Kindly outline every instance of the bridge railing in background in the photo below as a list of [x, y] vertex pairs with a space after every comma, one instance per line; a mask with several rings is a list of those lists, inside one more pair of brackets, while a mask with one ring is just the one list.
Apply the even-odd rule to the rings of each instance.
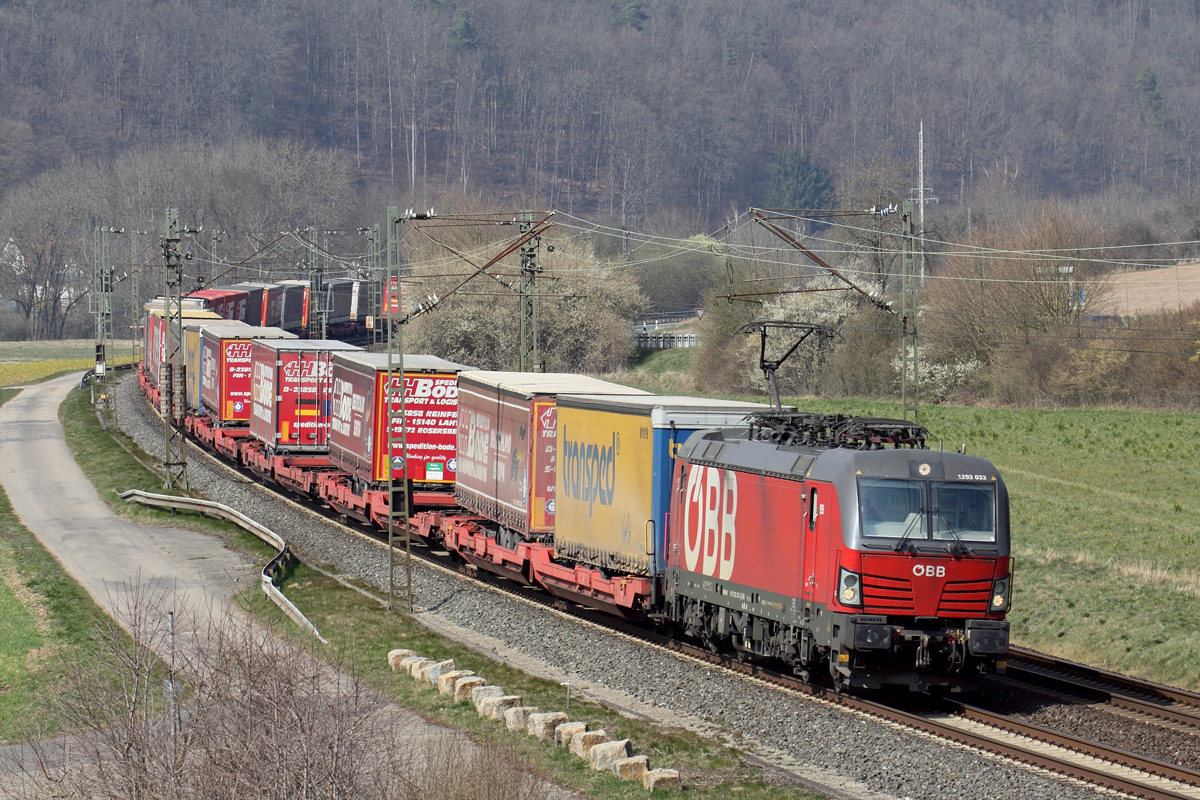
[[639, 332], [635, 332], [635, 345], [640, 348], [651, 349], [667, 349], [696, 347], [699, 343], [699, 334], [693, 333]]

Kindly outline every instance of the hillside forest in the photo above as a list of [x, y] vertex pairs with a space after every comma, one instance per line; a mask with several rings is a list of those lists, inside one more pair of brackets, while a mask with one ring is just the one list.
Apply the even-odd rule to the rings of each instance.
[[[387, 204], [461, 212], [537, 207], [558, 212], [545, 265], [559, 283], [544, 297], [547, 360], [557, 368], [611, 373], [633, 362], [632, 324], [655, 311], [705, 307], [702, 342], [681, 387], [761, 392], [755, 341], [733, 332], [755, 319], [800, 319], [838, 326], [839, 336], [804, 345], [780, 374], [786, 392], [890, 396], [898, 387], [898, 256], [898, 218], [874, 214], [835, 223], [791, 220], [788, 227], [878, 302], [861, 302], [845, 291], [815, 292], [829, 275], [750, 221], [747, 207], [885, 208], [916, 195], [920, 131], [927, 198], [921, 303], [923, 390], [929, 400], [1193, 406], [1197, 394], [1195, 307], [1178, 292], [1159, 306], [1134, 313], [1112, 307], [1113, 276], [1190, 263], [1200, 239], [1200, 3], [1142, 0], [1059, 3], [924, 0], [903, 4], [773, 0], [572, 0], [271, 2], [14, 0], [0, 7], [0, 245], [0, 335], [9, 338], [87, 337], [94, 225], [129, 231], [118, 252], [134, 266], [133, 231], [152, 239], [168, 206], [221, 235], [191, 242], [199, 280], [257, 250], [274, 230], [356, 231], [379, 220]], [[454, 297], [434, 316], [414, 321], [412, 341], [447, 355], [475, 352], [490, 366], [509, 366], [514, 349], [504, 338], [516, 303], [495, 290]], [[486, 250], [490, 243], [465, 233], [436, 244], [413, 235], [404, 244], [415, 290], [443, 290], [448, 245]], [[303, 277], [311, 252], [296, 245], [233, 275], [237, 278]], [[370, 245], [344, 236], [347, 255]]]

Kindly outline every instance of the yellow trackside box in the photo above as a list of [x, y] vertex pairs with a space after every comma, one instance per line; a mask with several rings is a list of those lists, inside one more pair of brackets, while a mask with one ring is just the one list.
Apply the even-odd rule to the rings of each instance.
[[557, 450], [555, 558], [583, 563], [613, 571], [640, 575], [657, 574], [666, 567], [662, 542], [670, 496], [670, 483], [676, 449], [696, 430], [739, 426], [753, 412], [770, 410], [766, 405], [690, 397], [565, 395], [557, 398]]

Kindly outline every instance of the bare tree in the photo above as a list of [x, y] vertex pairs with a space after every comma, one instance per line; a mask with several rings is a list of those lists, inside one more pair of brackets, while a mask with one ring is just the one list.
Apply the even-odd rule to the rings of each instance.
[[[299, 797], [407, 799], [433, 796], [459, 798], [488, 796], [503, 800], [541, 800], [547, 784], [522, 768], [514, 755], [495, 743], [478, 746], [455, 732], [430, 726], [365, 688], [355, 677], [355, 663], [348, 652], [333, 652], [331, 665], [323, 662], [314, 645], [303, 647], [285, 642], [233, 612], [214, 615], [182, 606], [174, 596], [140, 584], [124, 587], [117, 593], [118, 617], [99, 625], [94, 659], [77, 663], [58, 698], [67, 721], [81, 733], [68, 739], [36, 743], [26, 771], [28, 794], [89, 798], [164, 798]], [[170, 684], [167, 669], [172, 662], [180, 684]], [[176, 704], [164, 699], [164, 687], [176, 695]]]

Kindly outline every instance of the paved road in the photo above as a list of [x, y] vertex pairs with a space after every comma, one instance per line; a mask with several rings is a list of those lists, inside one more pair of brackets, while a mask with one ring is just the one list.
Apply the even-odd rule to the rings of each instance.
[[213, 601], [213, 611], [222, 611], [233, 593], [257, 579], [251, 564], [240, 555], [225, 548], [218, 537], [190, 531], [136, 524], [117, 517], [105, 504], [75, 462], [66, 445], [57, 414], [60, 403], [80, 381], [76, 374], [29, 387], [0, 408], [0, 481], [20, 519], [103, 608], [116, 615], [122, 588], [138, 582], [177, 590], [183, 602], [195, 605], [205, 599]]

